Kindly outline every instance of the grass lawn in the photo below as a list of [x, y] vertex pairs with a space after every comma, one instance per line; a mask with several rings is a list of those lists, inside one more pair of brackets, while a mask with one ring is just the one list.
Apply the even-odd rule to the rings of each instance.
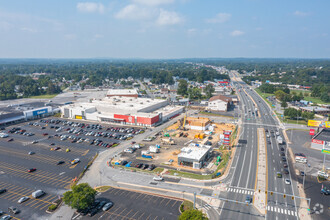
[[39, 99], [51, 99], [57, 96], [59, 94], [49, 94], [51, 95], [46, 94], [46, 95], [32, 96], [28, 98]]
[[180, 211], [182, 212], [193, 209], [193, 203], [189, 201], [185, 200], [184, 200], [180, 207]]
[[254, 90], [271, 106], [272, 106], [272, 103], [268, 101], [267, 97], [272, 96], [275, 94], [267, 93], [265, 93], [261, 92], [258, 88]]
[[189, 178], [195, 179], [199, 179], [202, 180], [211, 179], [212, 177], [211, 173], [210, 175], [203, 175], [192, 173], [180, 171], [174, 170], [168, 170], [168, 172], [170, 175]]
[[99, 192], [104, 192], [108, 191], [111, 187], [112, 186], [101, 186], [94, 189]]
[[287, 123], [294, 124], [307, 125], [307, 122], [304, 120], [300, 120], [296, 121], [298, 120], [289, 119], [286, 117], [282, 118], [281, 115], [282, 114], [276, 113], [278, 117], [282, 122]]
[[314, 97], [307, 96], [309, 97], [304, 97], [304, 100], [312, 102], [315, 104], [315, 103], [320, 104], [330, 104], [329, 102], [324, 102], [318, 98]]

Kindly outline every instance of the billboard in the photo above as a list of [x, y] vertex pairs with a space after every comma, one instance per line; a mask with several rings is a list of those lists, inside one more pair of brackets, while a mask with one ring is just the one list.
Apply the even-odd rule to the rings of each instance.
[[323, 145], [324, 143], [324, 141], [315, 139], [312, 139], [312, 143]]
[[322, 121], [312, 120], [308, 120], [308, 126], [313, 127], [319, 127], [326, 128], [330, 128], [330, 121]]
[[46, 108], [44, 109], [42, 109], [36, 110], [32, 112], [33, 116], [36, 116], [48, 113], [48, 109]]

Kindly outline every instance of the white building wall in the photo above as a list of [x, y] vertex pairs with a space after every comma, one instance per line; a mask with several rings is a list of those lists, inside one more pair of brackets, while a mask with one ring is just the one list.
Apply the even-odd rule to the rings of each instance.
[[227, 102], [225, 102], [221, 100], [215, 100], [213, 101], [208, 103], [208, 108], [209, 110], [220, 111], [227, 111]]
[[203, 131], [208, 130], [208, 128], [210, 125], [211, 124], [207, 124], [205, 127], [199, 126], [190, 126], [190, 129], [194, 130], [198, 130]]

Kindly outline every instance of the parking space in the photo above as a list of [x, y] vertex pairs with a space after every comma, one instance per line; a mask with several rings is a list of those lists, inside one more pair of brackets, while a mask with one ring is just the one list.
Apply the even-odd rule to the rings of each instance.
[[[112, 188], [104, 193], [101, 194], [96, 198], [100, 201], [113, 202], [113, 207], [106, 211], [99, 210], [93, 218], [98, 219], [109, 219], [113, 220], [117, 219], [128, 220], [141, 220], [139, 219], [148, 220], [166, 220], [177, 219], [180, 213], [179, 208], [182, 202], [181, 200], [171, 198], [131, 191], [114, 188]], [[80, 219], [91, 219], [88, 215]]]
[[[129, 139], [144, 130], [137, 128], [128, 128], [94, 125], [90, 125], [89, 127], [85, 124], [64, 120], [52, 119], [45, 119], [36, 121], [23, 123], [4, 128], [6, 133], [10, 136], [6, 138], [0, 138], [0, 189], [6, 189], [6, 192], [0, 194], [0, 211], [8, 212], [8, 207], [13, 206], [19, 209], [20, 213], [10, 215], [20, 219], [41, 219], [48, 215], [45, 211], [48, 207], [53, 202], [67, 190], [96, 154], [116, 145], [123, 141]], [[39, 199], [32, 198], [31, 193], [39, 189], [47, 193]], [[25, 196], [30, 198], [19, 205], [18, 200]], [[76, 163], [72, 163], [73, 160], [80, 160]], [[111, 133], [116, 135], [109, 137]], [[64, 135], [68, 137], [62, 140]], [[94, 140], [93, 144], [90, 143]]]

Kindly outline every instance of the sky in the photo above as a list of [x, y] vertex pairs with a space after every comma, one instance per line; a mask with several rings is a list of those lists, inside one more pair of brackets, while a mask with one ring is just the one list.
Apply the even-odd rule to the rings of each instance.
[[144, 58], [148, 59], [187, 58], [232, 58], [236, 57], [257, 58], [330, 58], [330, 0], [324, 0], [90, 0], [86, 1], [78, 0], [0, 0], [0, 58]]

